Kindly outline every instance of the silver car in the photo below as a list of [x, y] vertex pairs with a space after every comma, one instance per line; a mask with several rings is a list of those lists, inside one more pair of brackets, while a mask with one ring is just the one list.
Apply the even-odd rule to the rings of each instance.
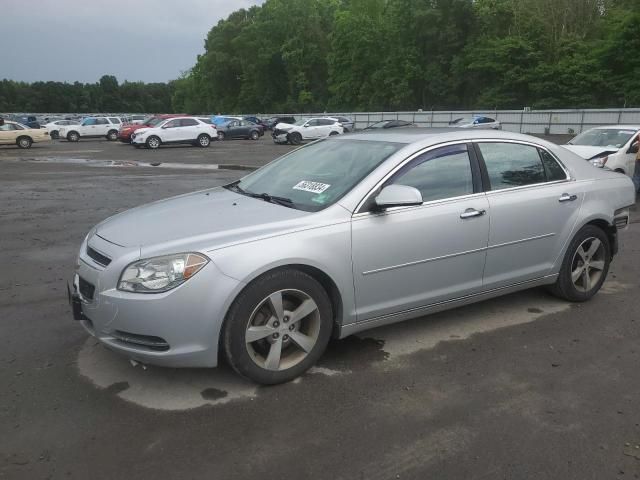
[[495, 131], [415, 129], [366, 132], [321, 140], [298, 149], [231, 184], [156, 202], [113, 216], [91, 230], [81, 246], [76, 271], [69, 293], [75, 318], [92, 335], [109, 348], [141, 362], [174, 367], [215, 367], [223, 355], [238, 373], [258, 383], [271, 384], [290, 381], [318, 361], [331, 337], [341, 338], [360, 331], [540, 285], [569, 301], [587, 301], [601, 288], [617, 248], [618, 231], [626, 227], [635, 197], [632, 181], [622, 174], [595, 168], [567, 150], [534, 137]]

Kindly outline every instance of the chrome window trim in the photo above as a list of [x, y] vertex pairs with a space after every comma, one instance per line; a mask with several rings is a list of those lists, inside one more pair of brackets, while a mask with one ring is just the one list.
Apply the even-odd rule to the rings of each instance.
[[547, 148], [541, 145], [524, 140], [500, 139], [492, 139], [485, 138], [481, 139], [475, 139], [470, 141], [473, 143], [511, 143], [530, 146], [543, 150], [549, 154], [561, 167], [565, 174], [565, 180], [558, 180], [551, 182], [543, 182], [527, 185], [497, 190], [490, 190], [485, 193], [493, 192], [517, 189], [530, 186], [564, 182], [573, 180], [569, 171], [560, 159], [552, 152]]

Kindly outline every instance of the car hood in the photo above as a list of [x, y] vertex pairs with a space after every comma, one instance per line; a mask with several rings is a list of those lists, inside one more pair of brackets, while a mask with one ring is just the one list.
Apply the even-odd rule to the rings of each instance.
[[211, 189], [192, 193], [144, 205], [121, 213], [107, 219], [96, 227], [96, 234], [112, 243], [125, 247], [165, 247], [177, 252], [181, 245], [203, 245], [197, 248], [210, 250], [274, 234], [306, 225], [305, 219], [312, 214], [238, 194], [221, 187]]
[[594, 146], [572, 145], [566, 144], [562, 146], [572, 152], [587, 160], [598, 157], [617, 152], [619, 149], [610, 146], [606, 147], [598, 146]]
[[275, 125], [275, 129], [284, 130], [290, 130], [295, 128], [296, 126], [292, 124], [284, 123], [278, 123]]

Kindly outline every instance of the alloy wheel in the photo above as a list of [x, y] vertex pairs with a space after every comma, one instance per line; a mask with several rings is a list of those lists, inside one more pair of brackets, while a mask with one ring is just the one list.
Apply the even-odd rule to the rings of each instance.
[[254, 310], [247, 324], [245, 335], [245, 341], [248, 353], [255, 364], [267, 370], [280, 371], [288, 369], [300, 363], [309, 354], [316, 344], [320, 333], [321, 321], [320, 312], [317, 304], [309, 295], [299, 290], [288, 289], [275, 292], [262, 300]]
[[583, 241], [577, 249], [572, 260], [571, 269], [571, 278], [574, 285], [577, 290], [583, 292], [588, 292], [599, 283], [606, 265], [605, 258], [605, 249], [603, 243], [598, 239], [594, 237], [589, 237]]

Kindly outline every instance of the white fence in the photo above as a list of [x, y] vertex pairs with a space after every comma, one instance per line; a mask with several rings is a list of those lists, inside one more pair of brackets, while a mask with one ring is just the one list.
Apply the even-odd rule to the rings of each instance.
[[[361, 129], [373, 123], [383, 120], [396, 119], [408, 121], [424, 127], [447, 127], [450, 121], [458, 118], [479, 115], [491, 117], [501, 122], [504, 130], [523, 133], [540, 134], [576, 134], [596, 126], [615, 124], [629, 124], [640, 125], [640, 109], [587, 109], [583, 110], [507, 110], [441, 111], [385, 112], [356, 112], [301, 114], [291, 114], [295, 116], [345, 116], [355, 120], [355, 129]], [[275, 115], [261, 115], [265, 117]]]

